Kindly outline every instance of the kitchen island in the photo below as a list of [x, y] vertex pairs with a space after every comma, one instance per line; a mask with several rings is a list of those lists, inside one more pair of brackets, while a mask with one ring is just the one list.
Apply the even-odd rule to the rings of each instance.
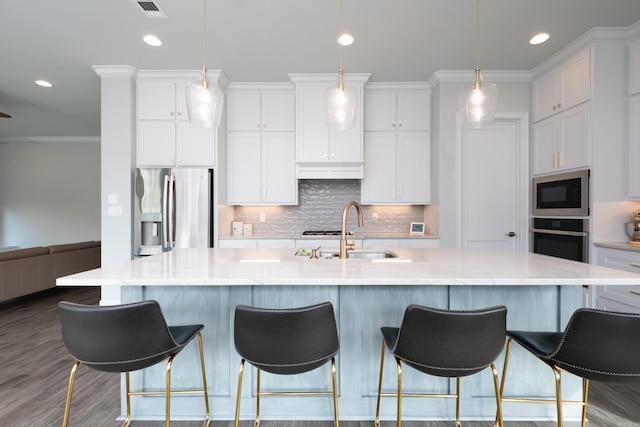
[[[159, 301], [170, 324], [203, 323], [206, 363], [213, 419], [233, 420], [239, 358], [233, 346], [233, 315], [236, 304], [247, 304], [264, 307], [296, 307], [331, 300], [335, 309], [341, 345], [338, 357], [339, 411], [342, 420], [372, 420], [374, 416], [381, 341], [380, 326], [400, 326], [405, 307], [411, 303], [449, 309], [471, 309], [503, 304], [508, 308], [508, 329], [563, 330], [573, 310], [581, 306], [582, 285], [638, 285], [640, 275], [531, 253], [465, 249], [423, 249], [393, 248], [394, 258], [345, 260], [296, 256], [292, 249], [183, 249], [61, 278], [57, 282], [58, 286], [120, 286], [122, 303], [154, 298]], [[505, 395], [534, 396], [554, 396], [554, 384], [549, 368], [518, 349], [513, 349]], [[265, 398], [262, 407], [262, 419], [330, 420], [332, 415], [331, 399], [326, 397]], [[461, 419], [493, 419], [495, 412], [491, 374], [487, 371], [462, 380]], [[403, 403], [403, 419], [453, 419], [455, 408], [452, 399], [406, 399]], [[312, 390], [330, 383], [329, 367], [299, 376], [262, 376], [263, 388]], [[194, 387], [199, 384], [196, 345], [186, 349], [174, 362], [172, 383], [177, 387]], [[431, 377], [405, 369], [403, 383], [405, 391], [448, 392], [456, 384], [448, 379]], [[555, 419], [555, 406], [506, 403], [503, 408], [506, 419]], [[132, 400], [134, 416], [143, 419], [161, 419], [164, 413], [163, 397], [139, 397]], [[201, 398], [184, 396], [173, 399], [172, 416], [194, 419], [203, 412]], [[163, 388], [163, 368], [159, 365], [131, 378], [138, 387]], [[247, 385], [255, 382], [254, 369], [246, 371], [241, 418], [252, 419], [255, 408], [253, 396], [255, 388]], [[563, 381], [563, 394], [568, 398], [578, 398], [581, 380], [567, 376]], [[395, 399], [383, 398], [380, 417], [386, 420], [395, 419]], [[395, 388], [396, 377], [393, 363], [386, 363], [383, 387], [389, 391]], [[578, 418], [577, 407], [566, 407], [566, 416]], [[501, 369], [501, 357], [496, 365]]]

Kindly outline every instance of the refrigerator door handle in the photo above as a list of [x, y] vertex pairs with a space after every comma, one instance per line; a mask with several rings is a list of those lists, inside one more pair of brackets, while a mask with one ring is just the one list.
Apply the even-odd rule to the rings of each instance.
[[168, 212], [168, 196], [169, 180], [169, 176], [165, 174], [164, 179], [162, 202], [162, 243], [163, 249], [167, 249], [169, 247], [169, 243]]
[[175, 196], [174, 194], [176, 181], [176, 177], [172, 174], [169, 178], [169, 198], [168, 202], [169, 210], [168, 208], [169, 216], [169, 248], [172, 249], [175, 247], [175, 221], [176, 217], [175, 204]]

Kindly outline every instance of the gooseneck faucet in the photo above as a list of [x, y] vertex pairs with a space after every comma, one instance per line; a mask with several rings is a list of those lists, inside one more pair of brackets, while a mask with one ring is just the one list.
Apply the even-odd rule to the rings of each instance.
[[347, 243], [346, 233], [346, 229], [347, 215], [350, 207], [354, 206], [356, 209], [358, 217], [358, 226], [361, 227], [363, 226], [363, 218], [362, 209], [358, 202], [353, 201], [349, 201], [345, 206], [343, 210], [342, 217], [342, 223], [340, 245], [340, 259], [347, 259], [347, 251], [355, 249], [355, 242], [351, 243]]

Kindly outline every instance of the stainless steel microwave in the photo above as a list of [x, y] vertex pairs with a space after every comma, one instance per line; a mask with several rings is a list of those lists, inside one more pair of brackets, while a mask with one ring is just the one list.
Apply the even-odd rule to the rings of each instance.
[[532, 208], [532, 212], [533, 216], [589, 216], [589, 182], [590, 170], [575, 171], [551, 175], [536, 177], [533, 178], [533, 186], [532, 191], [533, 195]]

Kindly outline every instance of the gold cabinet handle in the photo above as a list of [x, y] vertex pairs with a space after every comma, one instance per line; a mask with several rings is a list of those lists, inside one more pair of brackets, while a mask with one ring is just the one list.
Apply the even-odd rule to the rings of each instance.
[[639, 291], [631, 290], [630, 292], [631, 294], [640, 296], [640, 292]]
[[640, 268], [640, 264], [636, 263], [630, 263], [630, 266], [637, 268]]

